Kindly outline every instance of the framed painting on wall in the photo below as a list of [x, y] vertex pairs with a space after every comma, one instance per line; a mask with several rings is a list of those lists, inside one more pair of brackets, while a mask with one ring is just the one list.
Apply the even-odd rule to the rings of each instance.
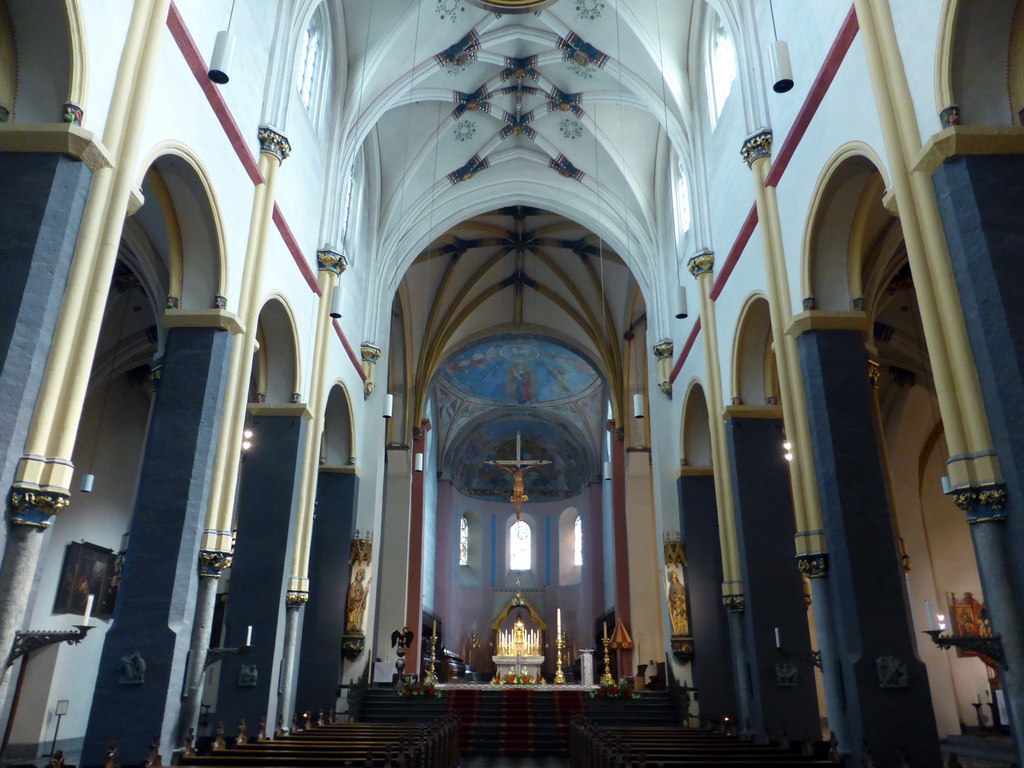
[[112, 618], [119, 581], [116, 565], [116, 555], [112, 550], [84, 542], [73, 542], [67, 545], [54, 605], [53, 613], [84, 614], [88, 594], [94, 595], [93, 615], [99, 618]]

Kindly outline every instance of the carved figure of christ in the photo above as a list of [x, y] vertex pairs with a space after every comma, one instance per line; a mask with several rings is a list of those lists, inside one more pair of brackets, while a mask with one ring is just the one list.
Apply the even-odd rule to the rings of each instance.
[[517, 520], [519, 520], [522, 504], [530, 499], [525, 492], [523, 480], [523, 471], [552, 463], [546, 460], [525, 461], [522, 457], [521, 444], [521, 435], [517, 430], [516, 449], [516, 459], [485, 462], [513, 474], [513, 490], [510, 500], [514, 505]]

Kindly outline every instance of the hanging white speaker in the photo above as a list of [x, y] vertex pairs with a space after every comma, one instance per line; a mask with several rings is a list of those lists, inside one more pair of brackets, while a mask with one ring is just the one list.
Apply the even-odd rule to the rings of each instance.
[[950, 480], [948, 476], [942, 476], [941, 479], [941, 485], [943, 494], [949, 494], [952, 492], [952, 488]]
[[384, 409], [383, 416], [386, 420], [392, 418], [393, 414], [393, 410], [394, 398], [392, 393], [386, 393], [384, 400]]
[[330, 311], [330, 317], [336, 319], [342, 318], [342, 305], [343, 297], [340, 285], [334, 288], [332, 292]]
[[640, 419], [644, 418], [644, 399], [642, 393], [637, 393], [633, 395], [633, 418]]
[[95, 477], [92, 473], [87, 473], [82, 478], [80, 489], [81, 492], [88, 493], [92, 493]]
[[421, 453], [416, 453], [414, 457], [414, 470], [417, 472], [422, 472], [424, 465], [424, 455]]
[[684, 285], [680, 285], [677, 289], [677, 308], [675, 316], [678, 319], [685, 319], [688, 315], [688, 309], [686, 289]]
[[777, 40], [769, 46], [769, 56], [773, 85], [773, 90], [777, 93], [784, 93], [790, 91], [794, 85], [792, 67], [787, 42]]
[[604, 461], [604, 480], [608, 481], [612, 480], [612, 461]]
[[229, 30], [222, 30], [217, 33], [215, 43], [213, 55], [208, 73], [209, 79], [215, 83], [222, 85], [229, 82], [229, 72], [234, 54], [236, 38]]

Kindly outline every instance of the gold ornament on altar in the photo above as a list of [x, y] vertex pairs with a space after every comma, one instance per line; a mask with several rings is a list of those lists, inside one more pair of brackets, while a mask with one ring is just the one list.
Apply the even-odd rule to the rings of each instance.
[[516, 620], [511, 630], [499, 630], [498, 641], [496, 647], [496, 655], [503, 656], [541, 656], [541, 638], [539, 630], [526, 630], [524, 623], [521, 618]]

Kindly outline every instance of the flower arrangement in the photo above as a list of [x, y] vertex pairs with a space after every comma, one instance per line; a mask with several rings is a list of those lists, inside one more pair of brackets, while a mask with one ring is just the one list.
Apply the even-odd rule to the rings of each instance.
[[630, 699], [638, 696], [631, 686], [626, 678], [621, 678], [618, 683], [614, 683], [602, 685], [595, 690], [591, 690], [589, 695], [593, 698], [601, 698], [605, 699], [622, 698]]
[[433, 685], [429, 685], [420, 681], [414, 676], [407, 676], [402, 679], [402, 686], [397, 692], [398, 696], [406, 697], [421, 696], [434, 696], [438, 698], [442, 696], [441, 690]]
[[513, 671], [509, 671], [503, 676], [496, 673], [490, 684], [517, 685], [526, 685], [543, 684], [544, 680], [539, 672], [534, 676], [527, 674], [517, 674]]

